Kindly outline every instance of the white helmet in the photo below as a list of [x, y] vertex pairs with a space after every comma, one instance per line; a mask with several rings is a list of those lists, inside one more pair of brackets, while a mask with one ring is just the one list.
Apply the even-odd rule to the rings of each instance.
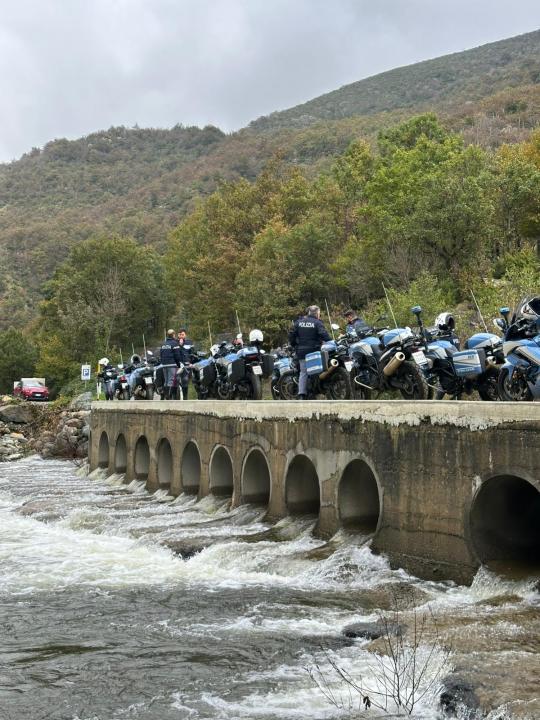
[[263, 341], [263, 332], [258, 329], [252, 329], [249, 335], [249, 342], [252, 343], [262, 343]]
[[104, 357], [99, 360], [99, 365], [101, 366], [105, 366], [109, 364], [109, 359], [105, 357]]
[[211, 346], [210, 350], [210, 354], [213, 356], [215, 356], [219, 351], [219, 345], [217, 344], [215, 344]]
[[447, 312], [443, 312], [438, 315], [435, 320], [435, 326], [444, 331], [453, 331], [455, 328], [455, 321], [453, 315]]
[[133, 354], [130, 358], [130, 363], [133, 364], [139, 364], [141, 363], [141, 359], [140, 355], [136, 354]]
[[524, 318], [532, 320], [536, 320], [540, 315], [540, 297], [530, 297], [532, 298], [527, 298], [521, 301], [520, 305], [516, 314], [520, 318]]

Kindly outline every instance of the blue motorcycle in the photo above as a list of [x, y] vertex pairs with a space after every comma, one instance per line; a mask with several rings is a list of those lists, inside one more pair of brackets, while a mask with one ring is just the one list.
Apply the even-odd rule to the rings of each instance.
[[460, 350], [460, 342], [455, 332], [455, 322], [451, 313], [442, 313], [437, 317], [434, 328], [424, 328], [421, 316], [422, 309], [419, 305], [411, 309], [417, 318], [420, 331], [425, 339], [425, 354], [429, 364], [428, 381], [432, 391], [432, 397], [439, 400], [447, 396], [457, 400], [476, 391], [483, 401], [495, 401], [499, 399], [498, 390], [498, 375], [504, 361], [502, 338], [494, 333], [476, 333], [466, 341], [464, 350]]
[[499, 376], [498, 390], [500, 399], [506, 401], [525, 401], [536, 400], [540, 398], [540, 298], [536, 297], [522, 302], [510, 322], [508, 319], [510, 312], [508, 308], [501, 308], [501, 314], [504, 320], [498, 319], [497, 324], [505, 331], [503, 347], [505, 362], [501, 369]]

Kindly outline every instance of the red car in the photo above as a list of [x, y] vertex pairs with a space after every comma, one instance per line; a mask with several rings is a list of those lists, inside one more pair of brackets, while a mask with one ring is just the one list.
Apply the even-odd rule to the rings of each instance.
[[20, 378], [22, 379], [14, 384], [13, 395], [19, 398], [32, 401], [49, 401], [49, 391], [45, 384], [45, 378]]

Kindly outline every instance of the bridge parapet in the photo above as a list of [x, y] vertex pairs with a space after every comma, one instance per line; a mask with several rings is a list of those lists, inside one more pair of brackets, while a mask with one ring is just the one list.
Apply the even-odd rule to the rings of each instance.
[[498, 560], [511, 562], [540, 555], [540, 404], [518, 403], [369, 401], [329, 402], [245, 402], [163, 402], [96, 403], [92, 404], [90, 466], [125, 473], [126, 482], [139, 477], [151, 491], [165, 486], [173, 496], [185, 492], [203, 497], [209, 493], [231, 497], [233, 506], [251, 501], [266, 504], [268, 517], [278, 519], [289, 514], [317, 513], [317, 532], [326, 538], [344, 526], [352, 532], [373, 532], [372, 549], [385, 553], [392, 562], [420, 576], [470, 581], [482, 561]]

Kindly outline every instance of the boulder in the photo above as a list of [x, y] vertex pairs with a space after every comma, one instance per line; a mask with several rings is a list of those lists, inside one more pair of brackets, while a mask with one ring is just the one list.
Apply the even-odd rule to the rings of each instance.
[[81, 430], [81, 434], [84, 438], [88, 439], [90, 434], [90, 429], [89, 425], [84, 425], [82, 429]]
[[31, 406], [20, 404], [12, 404], [8, 405], [0, 406], [0, 420], [9, 423], [14, 423], [19, 424], [30, 423], [33, 419], [33, 414]]
[[346, 637], [353, 638], [362, 638], [371, 640], [375, 640], [385, 635], [401, 635], [404, 629], [402, 625], [390, 622], [386, 623], [379, 621], [373, 622], [363, 622], [353, 623], [344, 627], [342, 632]]
[[477, 696], [471, 683], [464, 678], [456, 674], [451, 674], [444, 679], [442, 685], [442, 691], [439, 698], [439, 702], [442, 709], [445, 714], [450, 717], [461, 717], [463, 711], [477, 710], [479, 707], [479, 701]]
[[79, 395], [72, 400], [69, 407], [73, 411], [90, 410], [92, 396], [91, 392], [86, 392]]

